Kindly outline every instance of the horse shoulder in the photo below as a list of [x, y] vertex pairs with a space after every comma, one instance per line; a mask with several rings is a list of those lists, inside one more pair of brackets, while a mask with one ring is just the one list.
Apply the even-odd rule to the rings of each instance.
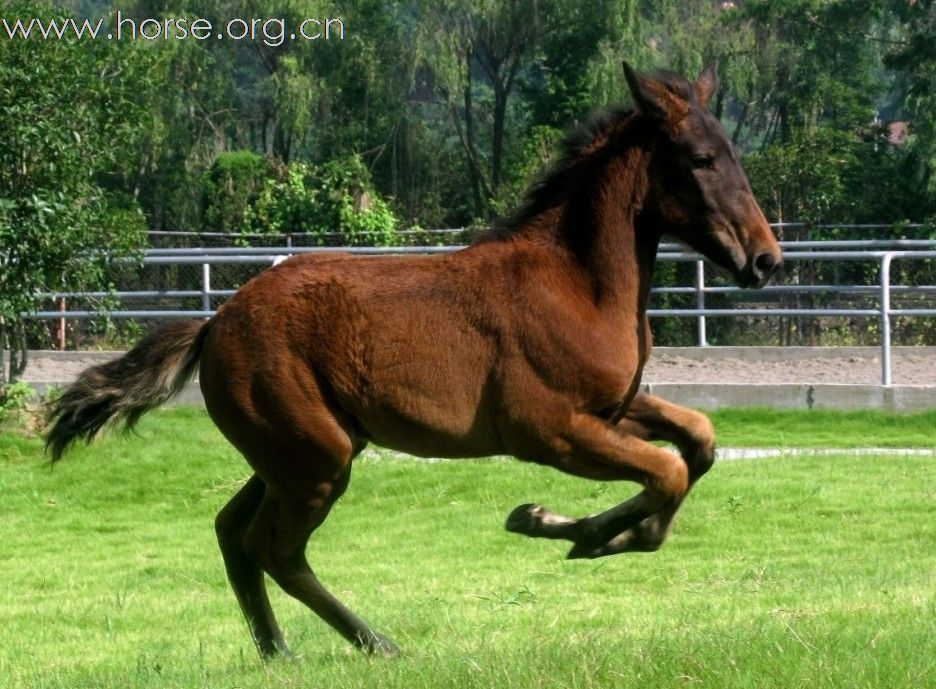
[[559, 256], [544, 255], [531, 251], [520, 256], [510, 271], [515, 279], [504, 282], [511, 306], [502, 368], [505, 375], [515, 379], [511, 387], [521, 397], [525, 388], [536, 389], [542, 394], [547, 390], [560, 396], [559, 402], [579, 408], [594, 409], [612, 406], [632, 397], [638, 384], [645, 357], [646, 344], [643, 335], [643, 320], [639, 313], [610, 314], [597, 307], [587, 279]]

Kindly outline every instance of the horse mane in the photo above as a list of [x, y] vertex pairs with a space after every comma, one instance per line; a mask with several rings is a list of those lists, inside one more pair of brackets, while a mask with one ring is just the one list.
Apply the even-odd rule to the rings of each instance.
[[627, 106], [596, 111], [583, 123], [569, 129], [559, 144], [559, 156], [529, 187], [522, 202], [514, 212], [497, 220], [488, 234], [488, 238], [499, 238], [516, 233], [545, 211], [554, 206], [574, 181], [581, 162], [608, 144], [615, 133], [619, 132], [635, 112], [633, 108]]

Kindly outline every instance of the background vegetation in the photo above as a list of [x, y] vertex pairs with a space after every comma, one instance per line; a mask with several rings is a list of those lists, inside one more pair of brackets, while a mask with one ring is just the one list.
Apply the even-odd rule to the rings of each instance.
[[[710, 59], [721, 58], [722, 85], [712, 104], [743, 156], [770, 220], [851, 223], [927, 222], [936, 215], [936, 4], [931, 0], [348, 0], [245, 1], [241, 0], [62, 0], [55, 6], [31, 0], [11, 0], [0, 11], [4, 19], [105, 18], [105, 32], [119, 9], [123, 18], [204, 17], [221, 27], [229, 18], [284, 18], [287, 32], [305, 18], [341, 17], [345, 38], [268, 45], [261, 40], [91, 40], [0, 37], [0, 330], [17, 342], [17, 314], [32, 307], [37, 290], [108, 288], [112, 258], [145, 245], [144, 230], [207, 230], [237, 233], [287, 231], [338, 232], [344, 243], [395, 243], [400, 227], [459, 227], [485, 223], [508, 210], [549, 157], [562, 130], [586, 118], [590, 110], [627, 100], [620, 63], [625, 59], [642, 69], [667, 67], [692, 76]], [[659, 333], [676, 345], [692, 331], [689, 326]]]

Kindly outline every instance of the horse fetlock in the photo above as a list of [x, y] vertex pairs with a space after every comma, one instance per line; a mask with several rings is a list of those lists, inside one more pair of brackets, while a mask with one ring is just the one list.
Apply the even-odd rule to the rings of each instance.
[[567, 554], [566, 559], [591, 559], [636, 550], [644, 550], [638, 543], [636, 529], [629, 529], [611, 538], [606, 542], [599, 545], [594, 545], [578, 542], [573, 546]]
[[589, 551], [600, 548], [608, 542], [610, 537], [619, 531], [608, 523], [606, 512], [605, 514], [586, 517], [576, 521], [569, 537], [575, 544], [573, 550], [580, 549], [584, 551]]
[[584, 542], [576, 542], [567, 555], [567, 559], [592, 559], [627, 552], [655, 552], [663, 545], [669, 529], [662, 524], [657, 515], [653, 515], [637, 525], [618, 534], [603, 544], [595, 545]]
[[642, 521], [634, 530], [630, 550], [645, 552], [654, 552], [660, 548], [668, 536], [669, 526], [669, 520], [664, 521], [658, 513]]

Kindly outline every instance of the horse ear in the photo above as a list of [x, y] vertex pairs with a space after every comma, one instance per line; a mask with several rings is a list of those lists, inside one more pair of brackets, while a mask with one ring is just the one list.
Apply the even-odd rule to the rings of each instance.
[[626, 80], [633, 98], [639, 110], [648, 115], [660, 120], [678, 120], [685, 114], [686, 104], [683, 100], [674, 94], [662, 83], [654, 79], [635, 72], [625, 61], [623, 65]]
[[700, 104], [705, 107], [713, 94], [717, 91], [719, 80], [717, 72], [718, 66], [717, 58], [708, 63], [700, 73], [698, 78], [694, 86], [697, 98]]

